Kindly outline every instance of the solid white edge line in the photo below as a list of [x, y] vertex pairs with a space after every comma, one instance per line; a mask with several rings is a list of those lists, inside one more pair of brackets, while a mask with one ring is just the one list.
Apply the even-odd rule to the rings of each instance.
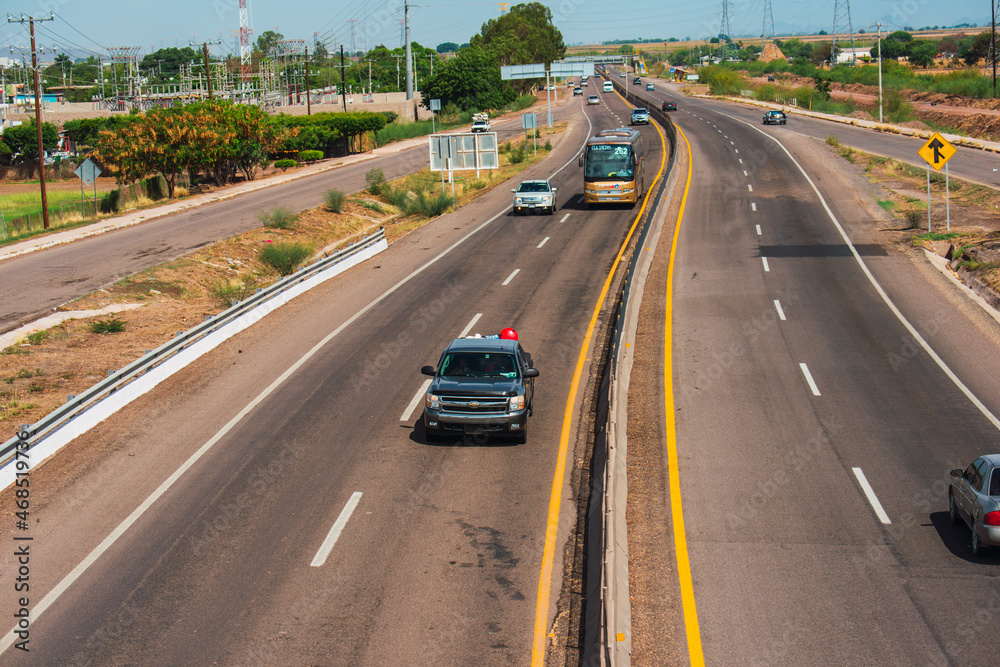
[[550, 238], [551, 237], [546, 237], [535, 247], [539, 249], [542, 248], [545, 244]]
[[472, 329], [478, 321], [482, 316], [482, 313], [477, 313], [470, 321], [463, 330], [459, 333], [458, 338], [464, 338]]
[[957, 376], [926, 341], [892, 301], [865, 263], [814, 182], [802, 166], [779, 140], [746, 121], [727, 115], [731, 119], [744, 124], [776, 143], [796, 166], [810, 185], [836, 229], [850, 250], [860, 268], [883, 301], [904, 327], [952, 382], [973, 404], [996, 429], [1000, 430], [1000, 421]]
[[818, 387], [805, 363], [800, 362], [799, 365], [800, 369], [804, 376], [809, 386], [811, 391], [814, 396], [821, 396], [821, 394]]
[[419, 405], [430, 386], [432, 379], [428, 378], [423, 382], [403, 413], [400, 418], [400, 422], [408, 422]]
[[786, 317], [782, 307], [779, 300], [775, 298], [774, 304], [780, 320], [786, 321]]
[[319, 567], [324, 564], [356, 507], [359, 503], [362, 496], [362, 492], [356, 490], [352, 495], [335, 522], [315, 556], [310, 564], [313, 567]]
[[521, 269], [516, 269], [512, 271], [512, 272], [502, 284], [502, 286], [507, 286], [520, 270]]
[[[570, 213], [566, 213], [559, 221], [560, 223], [564, 222], [569, 218], [571, 214]], [[582, 200], [582, 195], [581, 197], [581, 202]]]
[[[511, 207], [507, 206], [413, 271], [352, 316], [324, 338], [273, 382], [175, 471], [70, 572], [31, 609], [31, 617], [34, 621], [109, 548], [116, 542], [119, 537], [195, 463], [230, 430], [236, 426], [245, 416], [331, 340], [374, 307], [467, 240], [496, 220], [505, 215]], [[17, 638], [17, 625], [0, 641], [0, 656], [12, 646]], [[578, 160], [575, 152], [573, 157], [552, 173], [557, 174]], [[588, 130], [584, 144], [591, 136], [593, 125], [587, 115]]]
[[756, 225], [755, 226], [756, 233], [759, 237], [760, 236], [762, 235], [762, 230], [760, 225], [758, 224]]
[[765, 272], [769, 272], [770, 270], [768, 261], [766, 257], [761, 257], [764, 269]]
[[881, 522], [886, 525], [891, 525], [891, 521], [881, 504], [863, 472], [860, 467], [852, 467], [852, 470], [857, 480], [869, 502]]

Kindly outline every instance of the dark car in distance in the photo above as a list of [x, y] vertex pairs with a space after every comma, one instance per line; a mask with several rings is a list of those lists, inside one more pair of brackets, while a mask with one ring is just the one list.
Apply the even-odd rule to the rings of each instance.
[[763, 125], [776, 124], [786, 125], [787, 115], [782, 111], [778, 110], [770, 110], [765, 113], [763, 117]]
[[661, 107], [662, 111], [676, 111], [677, 107], [676, 103], [672, 102], [663, 102]]

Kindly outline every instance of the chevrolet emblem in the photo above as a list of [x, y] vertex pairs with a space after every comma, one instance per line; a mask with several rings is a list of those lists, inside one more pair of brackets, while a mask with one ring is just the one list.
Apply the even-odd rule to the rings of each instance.
[[470, 408], [476, 408], [480, 407], [480, 403], [476, 401], [473, 401], [468, 404]]

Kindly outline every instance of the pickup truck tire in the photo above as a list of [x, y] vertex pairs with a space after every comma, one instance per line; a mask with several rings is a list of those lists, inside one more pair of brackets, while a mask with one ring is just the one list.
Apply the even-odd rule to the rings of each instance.
[[526, 444], [528, 432], [527, 419], [523, 430], [515, 436], [514, 440], [515, 444]]

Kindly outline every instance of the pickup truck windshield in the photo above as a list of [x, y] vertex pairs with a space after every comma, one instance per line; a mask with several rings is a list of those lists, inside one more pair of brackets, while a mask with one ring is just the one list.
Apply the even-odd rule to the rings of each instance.
[[469, 352], [459, 352], [446, 355], [441, 367], [441, 376], [496, 377], [513, 378], [518, 376], [514, 355], [505, 353]]

